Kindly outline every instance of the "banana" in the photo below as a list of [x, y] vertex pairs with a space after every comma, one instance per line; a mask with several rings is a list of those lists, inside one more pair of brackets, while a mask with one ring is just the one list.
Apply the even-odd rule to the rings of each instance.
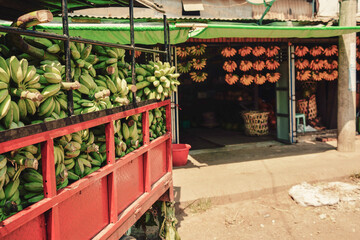
[[71, 171], [68, 171], [68, 178], [71, 180], [75, 181], [80, 179], [80, 177]]
[[[47, 72], [42, 75], [46, 78], [47, 82], [52, 84], [59, 83], [62, 81], [62, 78], [60, 73], [51, 72]], [[54, 69], [56, 69], [55, 67]]]
[[[36, 113], [37, 107], [36, 109], [36, 104], [32, 101], [28, 99], [24, 99], [24, 104], [25, 102], [26, 111], [24, 111], [31, 115], [34, 115]], [[19, 109], [20, 115], [22, 114], [24, 115], [23, 109], [24, 107], [22, 102], [20, 106], [21, 99], [20, 98], [19, 105]], [[26, 118], [26, 114], [25, 112], [25, 116]]]
[[8, 65], [6, 60], [2, 57], [0, 55], [0, 68], [4, 70], [9, 77], [10, 79], [10, 72], [9, 65]]
[[18, 187], [20, 183], [20, 181], [18, 177], [16, 180], [10, 181], [10, 183], [6, 185], [4, 190], [5, 194], [5, 198], [8, 199], [12, 197], [18, 188]]
[[31, 182], [43, 183], [43, 178], [41, 174], [35, 170], [31, 168], [28, 168], [23, 174], [22, 172], [22, 177], [25, 181], [30, 183]]
[[39, 116], [51, 115], [51, 114], [55, 107], [54, 99], [53, 97], [49, 97], [51, 98], [47, 98], [44, 102], [42, 102], [39, 108]]
[[44, 198], [44, 194], [42, 193], [40, 194], [28, 199], [28, 202], [31, 203], [35, 203], [43, 199]]
[[18, 105], [13, 101], [11, 101], [12, 108], [13, 112], [13, 121], [16, 123], [18, 123], [20, 119], [20, 111]]
[[8, 89], [2, 89], [4, 90], [0, 90], [0, 103], [4, 101], [9, 94], [9, 93]]
[[12, 79], [15, 83], [20, 84], [24, 77], [23, 75], [23, 71], [20, 64], [19, 60], [14, 56], [13, 56], [6, 60], [9, 66], [10, 66], [10, 70], [11, 76]]
[[50, 46], [46, 49], [46, 50], [51, 53], [55, 54], [57, 53], [61, 50], [59, 45], [58, 44], [54, 44]]
[[117, 88], [113, 81], [108, 77], [106, 81], [108, 89], [112, 92], [111, 93], [115, 94], [117, 92]]
[[7, 83], [11, 82], [10, 81], [10, 76], [4, 69], [0, 67], [0, 82]]
[[28, 182], [23, 185], [25, 190], [26, 190], [30, 192], [42, 192], [43, 190], [43, 183], [41, 182]]
[[89, 87], [88, 89], [84, 84], [80, 84], [80, 86], [78, 90], [79, 92], [83, 94], [87, 95], [91, 94], [90, 93]]
[[2, 90], [3, 89], [7, 89], [9, 86], [7, 83], [0, 81], [0, 89]]
[[61, 106], [59, 102], [56, 98], [54, 98], [55, 108], [54, 109], [54, 113], [57, 113], [55, 114], [60, 115], [61, 110]]
[[42, 90], [41, 94], [44, 98], [48, 98], [54, 95], [59, 92], [61, 88], [61, 84], [59, 82], [58, 84], [54, 84], [47, 86]]
[[124, 137], [126, 141], [130, 136], [130, 134], [128, 126], [126, 123], [123, 123], [122, 126], [122, 134]]
[[3, 122], [6, 128], [9, 129], [11, 124], [12, 124], [13, 120], [13, 110], [11, 102], [10, 103], [10, 108], [8, 112], [5, 117], [4, 116]]

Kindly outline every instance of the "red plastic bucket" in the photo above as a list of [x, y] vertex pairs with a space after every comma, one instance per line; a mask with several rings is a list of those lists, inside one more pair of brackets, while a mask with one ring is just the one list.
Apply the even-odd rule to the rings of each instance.
[[173, 165], [174, 166], [182, 166], [186, 165], [187, 161], [188, 154], [191, 147], [189, 144], [172, 144]]

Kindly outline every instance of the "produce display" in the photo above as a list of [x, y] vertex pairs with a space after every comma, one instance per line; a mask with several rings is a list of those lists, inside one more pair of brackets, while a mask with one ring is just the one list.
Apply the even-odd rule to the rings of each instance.
[[[121, 49], [77, 43], [71, 43], [71, 72], [74, 82], [65, 82], [64, 50], [62, 42], [42, 38], [22, 37], [10, 33], [0, 39], [1, 44], [0, 61], [0, 130], [12, 129], [26, 125], [50, 121], [67, 117], [67, 91], [73, 91], [74, 109], [74, 114], [82, 114], [129, 104], [133, 99], [132, 91], [136, 91], [136, 101], [151, 99], [162, 100], [170, 96], [180, 83], [177, 79], [180, 75], [175, 72], [175, 67], [171, 67], [169, 63], [155, 62], [150, 61], [146, 64], [136, 64], [136, 84], [132, 85], [130, 66], [125, 60], [125, 51]], [[26, 53], [22, 52], [23, 47], [18, 47], [16, 43], [7, 40], [17, 38], [18, 42], [26, 44]], [[206, 63], [196, 61], [195, 66], [199, 69], [203, 68]], [[5, 47], [14, 43], [15, 47]], [[39, 52], [44, 55], [39, 58]]]
[[[176, 48], [176, 53], [178, 57], [178, 72], [184, 74], [188, 73], [193, 82], [204, 82], [207, 78], [208, 74], [204, 71], [205, 68], [207, 63], [207, 59], [201, 56], [205, 53], [207, 45], [203, 44], [198, 45], [179, 47]], [[195, 70], [193, 71], [190, 70]]]
[[295, 54], [296, 58], [295, 62], [296, 74], [296, 79], [299, 81], [322, 81], [320, 80], [333, 81], [338, 78], [338, 64], [337, 60], [338, 54], [338, 49], [337, 45], [328, 45], [320, 46], [318, 45], [312, 46], [295, 46]]
[[242, 84], [248, 86], [254, 83], [258, 85], [262, 85], [266, 82], [275, 83], [280, 79], [280, 73], [276, 71], [280, 65], [280, 47], [272, 45], [273, 46], [258, 46], [260, 45], [252, 46], [246, 45], [237, 49], [230, 47], [226, 47], [221, 50], [221, 55], [226, 58], [222, 67], [225, 72], [225, 81], [230, 85], [232, 85], [239, 81]]

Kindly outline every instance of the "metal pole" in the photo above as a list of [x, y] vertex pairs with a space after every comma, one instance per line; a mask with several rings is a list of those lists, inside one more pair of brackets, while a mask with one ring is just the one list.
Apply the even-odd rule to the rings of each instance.
[[[132, 79], [132, 83], [135, 87], [136, 83], [135, 76], [135, 49], [134, 30], [134, 0], [130, 0], [129, 2], [130, 6], [129, 7], [130, 25], [130, 37], [132, 50], [131, 51], [131, 67]], [[132, 89], [133, 99], [133, 104], [136, 105], [136, 90]]]
[[[339, 37], [339, 68], [338, 91], [338, 113], [337, 117], [338, 133], [338, 137], [337, 150], [343, 152], [355, 152], [355, 140], [356, 128], [355, 121], [356, 105], [355, 101], [356, 83], [356, 33], [352, 33], [350, 34], [345, 34]], [[340, 11], [339, 26], [356, 26], [356, 18], [357, 0], [342, 0], [340, 3]]]
[[165, 61], [170, 62], [170, 56], [168, 42], [169, 38], [168, 37], [168, 27], [167, 18], [165, 14], [163, 16], [164, 32], [164, 51], [166, 52], [165, 57]]
[[[67, 83], [72, 81], [71, 76], [71, 62], [70, 45], [69, 34], [68, 17], [67, 0], [63, 0], [61, 1], [62, 7], [62, 16], [63, 30], [63, 34], [66, 38], [66, 40], [64, 40], [65, 58], [65, 73]], [[72, 116], [74, 112], [73, 105], [73, 94], [72, 90], [68, 91], [67, 90], [68, 110], [68, 116]]]

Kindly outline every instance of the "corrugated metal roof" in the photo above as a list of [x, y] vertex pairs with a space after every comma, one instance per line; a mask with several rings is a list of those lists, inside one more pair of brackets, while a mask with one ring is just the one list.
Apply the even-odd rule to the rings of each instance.
[[[313, 14], [312, 3], [305, 0], [276, 0], [272, 6], [270, 10], [266, 15], [264, 19], [268, 19], [289, 20], [314, 20], [312, 16]], [[253, 18], [260, 19], [260, 18], [265, 10], [266, 9], [264, 5], [254, 5], [252, 9], [253, 9]]]

